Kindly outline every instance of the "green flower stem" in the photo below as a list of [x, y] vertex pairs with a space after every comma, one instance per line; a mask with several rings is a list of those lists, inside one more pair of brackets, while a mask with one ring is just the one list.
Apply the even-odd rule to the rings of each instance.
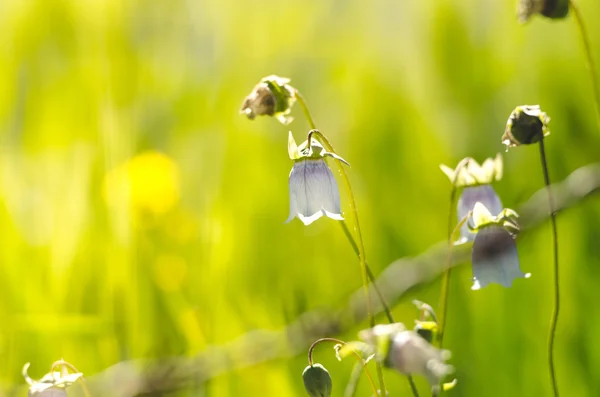
[[[458, 190], [456, 186], [457, 178], [462, 168], [466, 166], [470, 160], [469, 158], [465, 158], [457, 165], [452, 183], [452, 188], [450, 196], [450, 204], [448, 213], [447, 226], [448, 227], [447, 234], [448, 238], [447, 243], [447, 254], [445, 268], [442, 280], [440, 298], [440, 316], [438, 340], [440, 348], [443, 346], [443, 339], [445, 332], [445, 324], [446, 322], [449, 291], [449, 286], [451, 271], [452, 250], [454, 237], [460, 226], [453, 228], [453, 221], [455, 204], [457, 192]], [[462, 226], [468, 217], [459, 223]]]
[[[314, 366], [313, 355], [313, 351], [315, 347], [319, 344], [323, 342], [332, 342], [343, 345], [347, 344], [343, 341], [335, 338], [320, 338], [311, 344], [308, 351], [308, 361], [310, 366]], [[362, 366], [371, 386], [374, 393], [374, 397], [378, 395], [377, 389], [374, 382], [372, 377], [367, 367], [367, 363], [362, 358], [354, 349], [352, 352]]]
[[[367, 273], [368, 277], [374, 288], [377, 294], [379, 300], [383, 307], [385, 313], [390, 324], [395, 322], [390, 308], [376, 283], [375, 277], [371, 270], [369, 265], [366, 262]], [[347, 225], [345, 220], [341, 220], [340, 224], [344, 233], [351, 245], [356, 255], [359, 256], [359, 250], [355, 240]]]
[[[368, 276], [373, 286], [384, 309], [384, 311], [390, 324], [395, 322], [390, 308], [377, 285], [376, 280], [367, 262], [366, 264], [367, 272], [368, 272]], [[357, 256], [359, 255], [358, 247], [345, 221], [340, 221], [340, 224], [343, 230], [343, 231]], [[412, 391], [414, 397], [419, 397], [418, 390], [411, 375], [407, 375], [407, 378]]]
[[594, 97], [596, 118], [599, 130], [600, 128], [600, 90], [596, 72], [595, 63], [592, 54], [589, 39], [582, 15], [578, 8], [572, 0], [569, 0], [569, 4], [575, 16], [575, 19], [581, 35], [587, 62], [587, 67], [590, 73]]
[[294, 95], [297, 101], [301, 107], [311, 130], [317, 130], [314, 120], [311, 115], [310, 110], [309, 110], [303, 97], [300, 93], [299, 91], [295, 90]]
[[344, 392], [344, 397], [354, 397], [356, 393], [358, 383], [364, 367], [357, 362], [354, 367], [352, 372], [348, 383]]
[[453, 232], [453, 227], [454, 205], [455, 205], [457, 189], [455, 185], [453, 184], [450, 197], [450, 205], [448, 213], [448, 228], [447, 253], [446, 262], [441, 285], [440, 302], [440, 316], [438, 340], [440, 348], [443, 346], [443, 339], [445, 332], [445, 326], [447, 314], [447, 304], [449, 293], [449, 284], [451, 271], [451, 267], [453, 240], [452, 236]]
[[547, 163], [544, 144], [544, 137], [539, 142], [540, 155], [545, 183], [548, 193], [553, 240], [553, 247], [554, 265], [553, 269], [554, 285], [554, 308], [552, 313], [548, 344], [548, 358], [549, 368], [553, 391], [553, 396], [558, 397], [559, 393], [556, 378], [554, 364], [554, 343], [558, 319], [560, 305], [559, 282], [558, 238], [558, 236], [553, 197], [551, 189], [551, 185]]

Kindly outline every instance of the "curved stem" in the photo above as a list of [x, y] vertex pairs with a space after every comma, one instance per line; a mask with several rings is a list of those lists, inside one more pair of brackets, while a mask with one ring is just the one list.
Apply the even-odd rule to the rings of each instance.
[[311, 130], [316, 130], [316, 126], [309, 109], [303, 97], [300, 93], [299, 91], [295, 90], [294, 96], [301, 107]]
[[559, 285], [559, 271], [558, 248], [558, 236], [553, 197], [550, 185], [551, 184], [548, 170], [544, 144], [544, 138], [542, 137], [539, 142], [540, 155], [545, 183], [548, 193], [553, 240], [553, 247], [554, 265], [553, 269], [554, 285], [554, 308], [552, 313], [548, 343], [548, 358], [549, 368], [553, 391], [553, 396], [558, 397], [559, 393], [556, 378], [554, 364], [554, 342], [558, 320], [560, 304]]
[[[332, 342], [344, 345], [347, 343], [343, 341], [335, 338], [320, 338], [311, 344], [308, 351], [308, 361], [310, 366], [314, 366], [313, 355], [313, 351], [315, 347], [319, 344], [323, 342]], [[367, 367], [367, 365], [360, 355], [354, 350], [351, 350], [357, 359], [361, 364], [374, 392], [374, 396], [378, 395], [377, 389], [374, 382], [372, 377]]]
[[600, 90], [596, 72], [595, 63], [592, 54], [589, 39], [582, 15], [578, 8], [572, 0], [569, 0], [569, 4], [575, 16], [575, 19], [581, 35], [588, 69], [590, 73], [594, 97], [596, 118], [599, 130], [600, 128]]

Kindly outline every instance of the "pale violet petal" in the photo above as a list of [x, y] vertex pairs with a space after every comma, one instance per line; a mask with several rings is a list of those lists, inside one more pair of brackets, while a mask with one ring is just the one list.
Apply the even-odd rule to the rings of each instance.
[[306, 192], [304, 176], [304, 170], [306, 161], [302, 160], [298, 161], [295, 161], [289, 177], [290, 210], [289, 216], [285, 223], [287, 223], [294, 219], [297, 215], [302, 213], [303, 209], [306, 208]]
[[515, 242], [511, 235], [507, 230], [500, 226], [493, 225], [480, 229], [475, 238], [472, 250], [472, 262], [474, 281], [473, 289], [477, 289], [482, 288], [491, 283], [501, 284], [505, 287], [510, 287], [514, 279], [519, 278], [528, 278], [530, 275], [522, 273], [519, 267], [519, 260]]
[[[476, 203], [481, 202], [493, 216], [497, 216], [503, 209], [501, 200], [490, 185], [478, 185], [480, 186], [465, 187], [458, 201], [457, 210], [458, 221], [462, 220], [469, 212], [473, 210]], [[460, 229], [460, 237], [465, 241], [473, 241], [476, 233], [470, 232], [467, 221]]]
[[311, 217], [318, 213], [322, 213], [325, 203], [329, 202], [331, 194], [331, 190], [328, 175], [331, 172], [323, 159], [311, 159], [306, 160], [305, 175], [305, 179], [307, 195], [307, 212], [302, 213], [306, 217]]
[[329, 185], [329, 194], [325, 198], [322, 207], [325, 211], [326, 215], [332, 219], [343, 220], [343, 218], [341, 215], [341, 210], [340, 197], [338, 185], [336, 180], [333, 174], [329, 168], [327, 168], [327, 174]]

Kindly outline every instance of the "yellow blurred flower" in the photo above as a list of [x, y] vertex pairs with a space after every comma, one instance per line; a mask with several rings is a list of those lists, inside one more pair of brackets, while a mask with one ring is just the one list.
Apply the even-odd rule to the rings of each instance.
[[179, 170], [176, 164], [169, 156], [156, 152], [150, 151], [138, 155], [108, 173], [105, 179], [104, 192], [105, 198], [109, 205], [117, 205], [127, 204], [135, 211], [144, 214], [161, 215], [166, 213], [178, 203], [180, 197], [179, 182]]

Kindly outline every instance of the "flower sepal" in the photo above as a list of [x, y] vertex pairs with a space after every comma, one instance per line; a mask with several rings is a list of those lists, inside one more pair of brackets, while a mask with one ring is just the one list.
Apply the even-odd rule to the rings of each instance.
[[439, 168], [447, 175], [451, 182], [457, 187], [468, 187], [489, 184], [502, 178], [503, 166], [502, 156], [499, 152], [495, 158], [487, 158], [481, 165], [476, 161], [469, 157], [462, 159], [454, 170], [442, 163]]
[[351, 165], [340, 156], [333, 152], [328, 152], [318, 140], [314, 138], [309, 139], [311, 140], [310, 146], [307, 139], [299, 145], [297, 145], [291, 131], [290, 130], [288, 140], [288, 153], [291, 160], [298, 160], [303, 158], [318, 159], [325, 157], [330, 157], [338, 160], [349, 166]]
[[505, 228], [512, 234], [516, 234], [520, 229], [517, 220], [519, 216], [515, 211], [509, 208], [505, 208], [496, 216], [492, 215], [488, 209], [481, 202], [477, 202], [474, 207], [471, 217], [473, 223], [469, 223], [469, 229], [475, 233], [476, 233], [482, 228], [490, 226], [499, 226]]

